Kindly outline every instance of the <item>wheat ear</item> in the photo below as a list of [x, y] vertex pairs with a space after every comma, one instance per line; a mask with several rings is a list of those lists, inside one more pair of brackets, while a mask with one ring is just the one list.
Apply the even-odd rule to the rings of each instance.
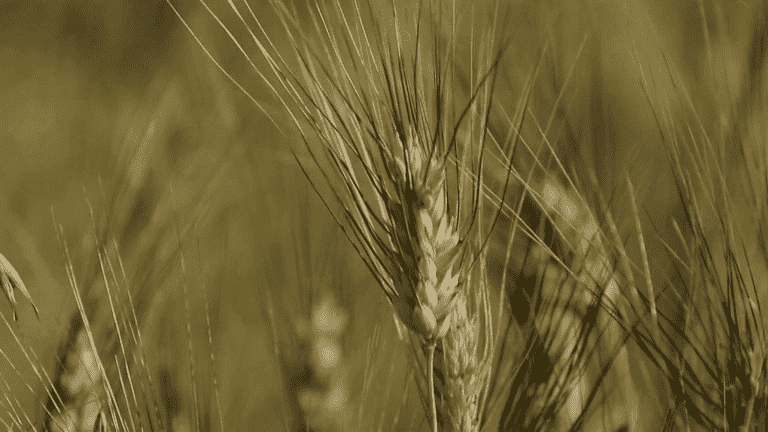
[[467, 432], [478, 432], [482, 424], [484, 407], [487, 400], [491, 373], [491, 364], [493, 349], [492, 315], [485, 280], [485, 274], [480, 273], [477, 283], [468, 283], [467, 288], [458, 299], [453, 315], [451, 326], [443, 341], [446, 381], [445, 385], [446, 405], [446, 416], [444, 423], [446, 429]]
[[[496, 21], [477, 48], [469, 43], [470, 54], [478, 59], [479, 68], [472, 63], [468, 89], [456, 78], [455, 47], [459, 42], [453, 34], [444, 38], [443, 8], [423, 1], [382, 11], [364, 2], [354, 2], [354, 10], [347, 14], [340, 2], [334, 1], [310, 10], [308, 20], [303, 20], [287, 8], [273, 4], [289, 49], [284, 53], [264, 29], [259, 15], [246, 3], [240, 6], [228, 1], [229, 9], [243, 26], [268, 67], [260, 66], [217, 14], [203, 3], [207, 13], [219, 24], [258, 75], [265, 80], [305, 144], [291, 149], [306, 177], [367, 266], [394, 309], [395, 323], [408, 328], [417, 346], [414, 351], [421, 363], [423, 398], [435, 432], [445, 406], [464, 406], [462, 396], [451, 402], [442, 379], [447, 351], [440, 342], [452, 329], [452, 310], [485, 246], [470, 252], [467, 239], [476, 234], [481, 238], [493, 229], [479, 230], [483, 194], [489, 193], [483, 179], [484, 145], [496, 70], [506, 42], [496, 42]], [[452, 342], [476, 336], [465, 323], [453, 323], [460, 334]], [[470, 138], [458, 144], [460, 133]], [[507, 183], [500, 194], [502, 208]], [[403, 15], [414, 25], [407, 29]], [[366, 25], [372, 16], [376, 26]]]
[[399, 251], [402, 272], [395, 284], [399, 295], [393, 299], [396, 311], [404, 323], [427, 343], [433, 343], [444, 336], [450, 325], [450, 312], [459, 290], [459, 279], [461, 272], [456, 266], [461, 250], [458, 233], [447, 212], [444, 164], [432, 163], [424, 156], [424, 151], [412, 140], [403, 147], [408, 159], [395, 157], [396, 166], [390, 172], [398, 190], [394, 195], [386, 198], [395, 234], [394, 239]]

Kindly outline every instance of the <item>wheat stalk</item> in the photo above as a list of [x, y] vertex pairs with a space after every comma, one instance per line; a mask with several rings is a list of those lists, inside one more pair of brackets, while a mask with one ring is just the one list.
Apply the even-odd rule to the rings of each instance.
[[396, 250], [390, 250], [394, 258], [390, 265], [393, 270], [391, 283], [397, 294], [391, 298], [395, 310], [400, 318], [415, 334], [421, 336], [428, 343], [433, 343], [444, 336], [450, 325], [450, 315], [454, 301], [459, 292], [459, 283], [466, 280], [466, 265], [461, 265], [464, 245], [460, 245], [455, 219], [450, 218], [446, 204], [445, 165], [439, 161], [431, 161], [425, 157], [420, 145], [412, 141], [401, 147], [408, 157], [394, 159], [396, 167], [389, 172], [397, 190], [393, 196], [384, 195], [394, 234], [390, 241], [396, 245]]
[[319, 388], [308, 388], [300, 389], [298, 399], [307, 420], [308, 426], [317, 431], [338, 431], [349, 430], [349, 425], [351, 406], [349, 399], [348, 370], [339, 339], [344, 331], [347, 319], [346, 312], [336, 304], [333, 295], [324, 293], [322, 298], [313, 307], [311, 325], [305, 322], [301, 323], [303, 335], [311, 346], [310, 363], [313, 371], [317, 376], [320, 385]]

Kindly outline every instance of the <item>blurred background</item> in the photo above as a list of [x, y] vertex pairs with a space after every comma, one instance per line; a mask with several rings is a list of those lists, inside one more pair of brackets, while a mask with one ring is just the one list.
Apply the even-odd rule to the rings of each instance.
[[[370, 430], [398, 413], [403, 430], [416, 430], [424, 419], [415, 385], [406, 386], [407, 345], [400, 343], [384, 296], [298, 168], [287, 143], [300, 139], [268, 90], [210, 16], [195, 2], [178, 2], [179, 10], [213, 55], [263, 106], [259, 110], [207, 57], [166, 2], [105, 0], [5, 1], [0, 2], [0, 250], [18, 270], [39, 309], [39, 320], [27, 304], [20, 304], [19, 323], [0, 327], [0, 345], [9, 359], [0, 363], [5, 388], [35, 420], [44, 418], [45, 387], [11, 334], [35, 352], [41, 365], [54, 379], [72, 341], [77, 308], [68, 279], [55, 224], [61, 224], [79, 286], [96, 323], [109, 320], [98, 270], [97, 241], [116, 242], [132, 289], [151, 366], [169, 418], [178, 412], [177, 428], [182, 431], [192, 409], [187, 322], [206, 420], [218, 424], [216, 411], [220, 405], [225, 430], [299, 428], [302, 423], [299, 390], [328, 380], [312, 370], [311, 311], [331, 295], [338, 308], [340, 350], [357, 429]], [[718, 2], [650, 1], [510, 2], [511, 47], [504, 60], [497, 101], [517, 101], [545, 43], [550, 45], [529, 109], [540, 124], [528, 121], [523, 132], [541, 140], [539, 128], [556, 112], [549, 137], [564, 157], [594, 171], [608, 195], [620, 188], [627, 168], [649, 219], [665, 235], [672, 233], [668, 219], [679, 212], [659, 131], [642, 85], [643, 79], [659, 99], [671, 86], [658, 67], [664, 54], [676, 66], [694, 106], [700, 106], [701, 123], [716, 130], [732, 130], [734, 118], [720, 115], [737, 102], [749, 106], [754, 90], [765, 86], [763, 47], [765, 26], [759, 2], [736, 2], [725, 7]], [[278, 28], [267, 1], [253, 1], [254, 12], [264, 14], [267, 32]], [[630, 227], [629, 208], [618, 199], [614, 218]], [[663, 100], [672, 116], [685, 111], [679, 96]], [[488, 20], [493, 2], [476, 2], [479, 20]], [[459, 2], [464, 17], [471, 16], [471, 2]], [[671, 264], [661, 258], [652, 264], [661, 272]], [[215, 354], [217, 385], [214, 381], [209, 351]], [[10, 307], [0, 301], [0, 312], [10, 318]], [[206, 308], [210, 313], [211, 343], [208, 339]], [[214, 387], [219, 387], [220, 402], [214, 401]]]

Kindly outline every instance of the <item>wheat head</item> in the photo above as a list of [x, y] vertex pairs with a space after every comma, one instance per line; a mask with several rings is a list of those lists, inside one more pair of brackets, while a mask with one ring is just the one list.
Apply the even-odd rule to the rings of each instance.
[[[479, 427], [490, 358], [490, 319], [485, 290], [487, 286], [468, 276], [482, 259], [493, 224], [482, 226], [488, 220], [495, 220], [504, 204], [507, 182], [497, 184], [499, 190], [491, 192], [483, 177], [487, 135], [496, 70], [507, 40], [497, 38], [496, 24], [477, 32], [477, 39], [460, 48], [476, 59], [468, 65], [456, 59], [457, 46], [466, 43], [445, 29], [456, 24], [457, 11], [450, 6], [428, 2], [386, 6], [382, 12], [370, 4], [355, 1], [349, 11], [336, 1], [310, 9], [308, 20], [279, 4], [272, 5], [286, 37], [279, 42], [268, 34], [259, 16], [246, 4], [227, 3], [269, 68], [261, 67], [221, 17], [204, 3], [205, 11], [219, 23], [260, 77], [264, 78], [304, 143], [291, 149], [310, 183], [345, 233], [392, 306], [394, 321], [403, 335], [408, 334], [420, 363], [422, 398], [435, 432], [440, 422], [457, 430], [475, 430]], [[454, 313], [454, 308], [461, 295], [466, 299], [467, 310]], [[510, 160], [500, 166], [509, 181]], [[500, 198], [489, 206], [483, 199], [490, 194]], [[497, 214], [478, 215], [489, 207]], [[300, 25], [307, 20], [314, 27]]]

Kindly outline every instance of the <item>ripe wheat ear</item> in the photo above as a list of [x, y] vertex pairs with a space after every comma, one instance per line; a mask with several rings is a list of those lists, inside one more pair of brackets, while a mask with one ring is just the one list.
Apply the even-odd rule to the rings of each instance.
[[13, 318], [16, 322], [18, 318], [16, 308], [17, 306], [16, 291], [20, 292], [30, 303], [36, 315], [38, 315], [38, 310], [30, 294], [18, 273], [10, 262], [0, 253], [0, 285], [12, 308]]
[[[456, 61], [456, 46], [462, 43], [453, 32], [446, 38], [444, 28], [455, 24], [442, 16], [456, 17], [456, 9], [421, 1], [411, 7], [398, 5], [375, 10], [373, 5], [354, 2], [354, 11], [348, 14], [338, 1], [309, 10], [314, 35], [300, 25], [299, 17], [282, 5], [273, 5], [285, 35], [285, 51], [266, 33], [261, 20], [248, 5], [228, 5], [269, 67], [265, 72], [243, 46], [248, 38], [240, 39], [206, 3], [205, 10], [220, 24], [246, 59], [268, 85], [302, 137], [305, 146], [292, 149], [313, 187], [341, 226], [392, 305], [396, 326], [409, 331], [420, 360], [424, 406], [435, 431], [440, 423], [453, 430], [479, 431], [493, 349], [490, 309], [483, 271], [470, 278], [470, 273], [483, 262], [488, 237], [502, 207], [510, 174], [495, 194], [503, 200], [491, 206], [483, 200], [490, 187], [484, 182], [485, 144], [497, 66], [508, 42], [497, 34], [503, 26], [475, 30], [478, 44], [469, 46], [469, 55], [476, 59], [476, 68], [466, 71], [471, 81], [468, 89], [460, 85], [454, 69], [465, 66]], [[512, 169], [511, 162], [501, 168], [508, 173]], [[435, 361], [436, 349], [444, 361]], [[393, 27], [383, 28], [389, 17]], [[486, 206], [493, 211], [480, 214]]]

